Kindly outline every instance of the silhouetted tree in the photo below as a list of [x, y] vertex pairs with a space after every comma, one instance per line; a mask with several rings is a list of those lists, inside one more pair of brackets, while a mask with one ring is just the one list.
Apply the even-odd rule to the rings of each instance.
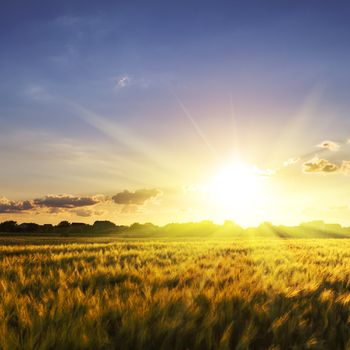
[[117, 227], [116, 226], [113, 222], [107, 221], [95, 221], [93, 225], [93, 229], [95, 232], [108, 231], [113, 230]]
[[68, 235], [69, 227], [70, 229], [70, 224], [69, 222], [65, 220], [66, 221], [61, 221], [56, 227], [56, 232], [57, 230], [59, 234], [60, 233], [62, 236], [66, 236]]
[[42, 231], [45, 233], [51, 233], [53, 230], [53, 225], [51, 224], [46, 224], [42, 225]]
[[41, 227], [41, 226], [35, 223], [23, 223], [18, 226], [18, 231], [25, 233], [33, 233], [39, 231], [39, 230]]
[[57, 227], [62, 228], [66, 228], [70, 226], [70, 223], [67, 221], [61, 221], [57, 226]]
[[16, 232], [17, 227], [17, 223], [16, 221], [8, 220], [10, 221], [6, 221], [0, 224], [0, 231], [3, 232]]
[[84, 223], [74, 222], [70, 225], [70, 229], [69, 231], [73, 233], [87, 233], [91, 227], [90, 225]]

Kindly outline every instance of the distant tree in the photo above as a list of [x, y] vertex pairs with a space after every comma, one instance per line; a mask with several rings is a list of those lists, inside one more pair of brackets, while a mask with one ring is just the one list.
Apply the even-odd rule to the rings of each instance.
[[136, 231], [142, 229], [142, 224], [138, 223], [132, 223], [134, 224], [130, 225], [129, 229], [132, 231]]
[[41, 226], [35, 223], [23, 223], [18, 226], [18, 230], [21, 232], [28, 233], [33, 233], [39, 231], [40, 227]]
[[0, 224], [0, 232], [16, 232], [18, 226], [16, 221], [8, 220], [10, 221], [6, 221]]
[[324, 230], [325, 228], [325, 222], [321, 220], [313, 220], [315, 221], [305, 222], [301, 223], [300, 226], [306, 228], [318, 230]]
[[240, 236], [243, 232], [243, 230], [241, 226], [230, 220], [225, 220], [225, 221], [221, 228], [220, 228], [218, 233], [222, 235], [223, 236], [229, 237], [233, 237]]
[[67, 221], [62, 221], [56, 226], [60, 228], [65, 228], [70, 227], [70, 223]]
[[51, 224], [46, 224], [42, 225], [42, 231], [46, 233], [49, 233], [53, 231], [53, 225]]
[[70, 223], [69, 222], [65, 220], [66, 221], [62, 221], [56, 226], [55, 230], [63, 236], [67, 236], [70, 227]]
[[112, 222], [105, 220], [107, 221], [95, 221], [93, 225], [93, 229], [95, 232], [106, 231], [112, 230], [116, 229], [117, 226]]
[[70, 232], [75, 233], [81, 233], [88, 232], [91, 227], [91, 226], [85, 223], [75, 222], [73, 222], [70, 226]]
[[339, 224], [325, 224], [325, 228], [327, 231], [336, 232], [341, 232], [342, 230], [342, 226]]
[[131, 233], [136, 233], [141, 234], [139, 233], [146, 234], [153, 234], [159, 230], [159, 227], [151, 223], [139, 224], [141, 223], [134, 223], [129, 227], [128, 231]]

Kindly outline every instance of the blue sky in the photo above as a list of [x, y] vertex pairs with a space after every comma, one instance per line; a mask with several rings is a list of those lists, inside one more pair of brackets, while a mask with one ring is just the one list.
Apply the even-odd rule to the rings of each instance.
[[[278, 112], [296, 105], [316, 86], [324, 84], [328, 93], [324, 105], [336, 105], [341, 118], [342, 107], [348, 108], [346, 91], [349, 86], [349, 74], [347, 66], [350, 56], [348, 19], [350, 6], [343, 2], [248, 1], [198, 2], [136, 2], [132, 3], [84, 1], [41, 2], [14, 1], [3, 6], [1, 18], [1, 114], [11, 114], [11, 118], [1, 118], [6, 127], [15, 127], [19, 123], [32, 126], [41, 125], [58, 130], [62, 122], [74, 123], [69, 115], [49, 106], [38, 106], [31, 93], [45, 89], [52, 94], [66, 97], [104, 112], [118, 113], [123, 118], [139, 119], [140, 123], [164, 107], [164, 114], [173, 114], [172, 97], [168, 90], [171, 86], [195, 101], [204, 95], [218, 100], [218, 96], [233, 94], [243, 110], [249, 111], [249, 99], [269, 111], [271, 101]], [[129, 76], [129, 89], [118, 94], [114, 89], [118, 78]]]
[[[113, 194], [124, 189], [181, 187], [204, 179], [202, 175], [239, 151], [241, 158], [262, 168], [278, 167], [285, 159], [313, 151], [318, 142], [330, 139], [343, 143], [349, 136], [350, 47], [348, 43], [350, 36], [350, 3], [343, 1], [143, 1], [128, 2], [112, 1], [12, 1], [1, 4], [0, 25], [0, 128], [2, 171], [0, 175], [0, 194], [14, 201], [54, 194]], [[331, 153], [330, 160], [344, 161], [344, 155]]]

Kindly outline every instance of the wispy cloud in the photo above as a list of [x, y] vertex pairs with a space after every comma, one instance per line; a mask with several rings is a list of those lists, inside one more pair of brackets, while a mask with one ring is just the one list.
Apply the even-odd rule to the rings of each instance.
[[78, 209], [73, 212], [78, 216], [83, 217], [90, 217], [94, 214], [93, 213], [91, 210], [87, 209]]
[[124, 205], [121, 210], [121, 213], [124, 214], [134, 214], [139, 213], [141, 212], [140, 207], [139, 205]]
[[344, 160], [343, 162], [342, 160], [341, 169], [341, 170], [344, 174], [349, 175], [350, 173], [350, 161], [348, 160]]
[[128, 75], [123, 75], [125, 76], [122, 76], [118, 78], [117, 79], [117, 85], [119, 88], [123, 88], [130, 84], [131, 79], [130, 78]]
[[286, 167], [292, 166], [293, 165], [297, 163], [301, 160], [300, 157], [292, 157], [283, 162], [283, 166]]
[[[345, 140], [336, 142], [334, 141], [329, 140], [325, 140], [316, 145], [318, 146], [317, 147], [321, 149], [316, 152], [319, 154], [327, 153], [329, 151], [336, 152], [340, 150], [342, 146], [348, 143], [350, 143], [350, 140]], [[313, 156], [315, 154], [315, 150], [313, 150], [301, 155], [296, 157], [292, 157], [283, 162], [283, 166], [286, 167], [292, 166], [302, 160], [304, 161], [309, 158]], [[315, 162], [311, 160], [306, 162], [306, 164], [312, 163], [313, 165]], [[313, 160], [316, 160], [315, 156]], [[315, 163], [320, 163], [319, 161]]]
[[316, 146], [318, 147], [329, 150], [335, 152], [339, 150], [340, 148], [340, 144], [336, 142], [332, 141], [325, 140]]
[[275, 175], [277, 173], [278, 169], [261, 169], [257, 167], [254, 168], [256, 174], [260, 176], [269, 177]]

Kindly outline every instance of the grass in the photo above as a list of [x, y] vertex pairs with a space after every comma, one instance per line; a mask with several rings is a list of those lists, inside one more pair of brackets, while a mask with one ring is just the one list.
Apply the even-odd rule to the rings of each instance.
[[0, 248], [0, 349], [213, 349], [350, 349], [350, 239], [244, 239], [233, 241], [211, 241], [205, 240], [189, 241], [113, 240], [86, 243], [81, 240], [33, 240], [24, 245], [14, 239], [3, 238]]

